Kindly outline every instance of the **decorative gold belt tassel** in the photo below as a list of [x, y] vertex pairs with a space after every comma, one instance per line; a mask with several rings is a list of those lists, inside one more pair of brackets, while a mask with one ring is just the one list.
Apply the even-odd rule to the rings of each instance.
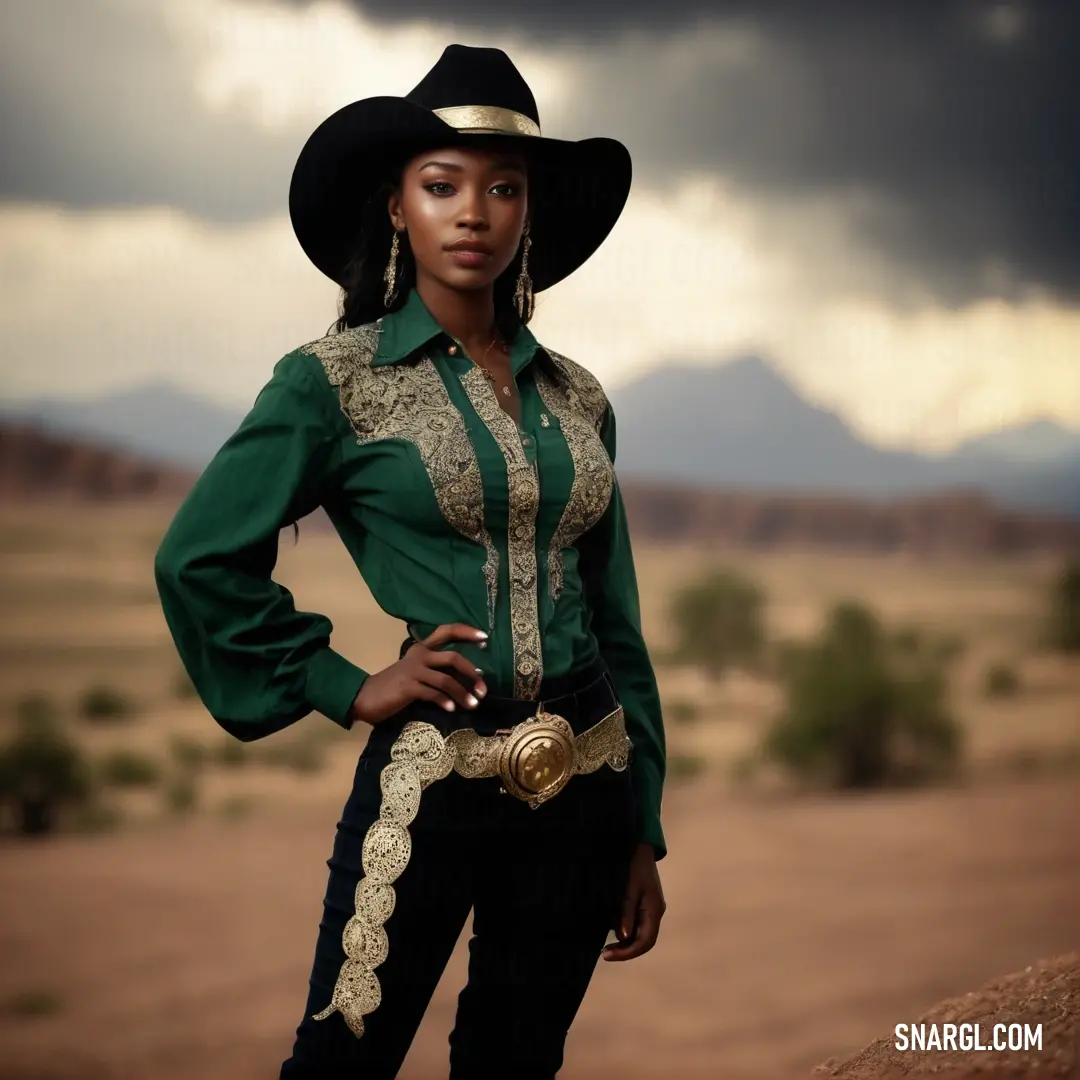
[[391, 760], [380, 772], [381, 801], [378, 819], [367, 829], [362, 850], [363, 875], [355, 890], [355, 912], [344, 928], [342, 941], [345, 957], [328, 1007], [312, 1017], [320, 1021], [340, 1010], [351, 1031], [359, 1038], [364, 1032], [364, 1016], [380, 1005], [381, 987], [375, 969], [387, 959], [389, 949], [385, 926], [397, 901], [393, 884], [407, 868], [413, 846], [408, 828], [418, 812], [422, 791], [454, 770], [465, 778], [499, 777], [505, 790], [535, 809], [559, 793], [574, 775], [594, 772], [605, 763], [620, 772], [628, 766], [631, 743], [626, 733], [623, 709], [619, 707], [577, 737], [564, 717], [542, 711], [514, 727], [485, 736], [464, 728], [445, 736], [432, 724], [416, 721], [407, 722], [391, 748]]

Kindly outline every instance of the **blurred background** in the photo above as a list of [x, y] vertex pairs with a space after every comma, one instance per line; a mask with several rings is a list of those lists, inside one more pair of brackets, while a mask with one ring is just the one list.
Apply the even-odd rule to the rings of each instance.
[[[180, 668], [153, 589], [152, 556], [179, 498], [243, 416], [281, 355], [325, 332], [336, 315], [337, 292], [304, 258], [286, 218], [289, 173], [306, 136], [330, 112], [361, 96], [407, 93], [451, 42], [504, 47], [535, 91], [545, 135], [620, 137], [635, 157], [635, 188], [616, 232], [588, 264], [539, 302], [533, 330], [601, 378], [619, 415], [619, 472], [631, 517], [646, 633], [660, 682], [670, 754], [664, 813], [671, 854], [661, 868], [669, 908], [658, 949], [630, 965], [602, 965], [569, 1040], [566, 1076], [783, 1077], [847, 1055], [939, 1002], [1078, 948], [1080, 916], [1080, 205], [1075, 74], [1080, 58], [1080, 8], [1030, 2], [564, 2], [439, 3], [416, 0], [5, 0], [0, 11], [0, 949], [0, 1078], [273, 1077], [301, 1017], [333, 831], [363, 740], [315, 716], [255, 745], [228, 739], [205, 712]], [[402, 630], [379, 611], [320, 513], [283, 535], [277, 574], [302, 607], [333, 618], [336, 647], [370, 670], [394, 661]], [[461, 942], [402, 1075], [445, 1076], [446, 1039], [466, 965]], [[842, 1075], [879, 1076], [864, 1062]]]

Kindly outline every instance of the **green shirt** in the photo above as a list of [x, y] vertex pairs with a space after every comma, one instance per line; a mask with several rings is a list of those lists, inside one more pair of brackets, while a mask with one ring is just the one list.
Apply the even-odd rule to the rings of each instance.
[[601, 656], [619, 693], [634, 751], [631, 769], [644, 823], [642, 838], [666, 854], [659, 813], [665, 772], [665, 738], [655, 677], [641, 632], [638, 593], [625, 513], [615, 474], [615, 417], [598, 380], [574, 362], [540, 346], [524, 326], [511, 343], [510, 361], [519, 392], [521, 427], [500, 406], [485, 375], [441, 329], [414, 290], [403, 307], [373, 324], [333, 334], [296, 349], [281, 359], [242, 423], [209, 464], [178, 511], [156, 555], [155, 574], [167, 623], [200, 697], [221, 727], [244, 741], [271, 734], [314, 710], [348, 728], [351, 704], [368, 673], [330, 646], [332, 623], [322, 614], [298, 611], [288, 590], [272, 580], [281, 528], [322, 505], [380, 607], [422, 638], [442, 623], [462, 622], [490, 633], [486, 651], [466, 642], [451, 645], [482, 669], [491, 694], [536, 700], [543, 677], [569, 674]]

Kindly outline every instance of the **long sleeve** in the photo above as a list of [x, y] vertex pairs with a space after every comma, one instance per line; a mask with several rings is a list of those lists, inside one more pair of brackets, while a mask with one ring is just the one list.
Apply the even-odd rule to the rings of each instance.
[[240, 426], [206, 468], [176, 514], [155, 556], [155, 577], [167, 623], [183, 663], [208, 711], [227, 732], [246, 742], [272, 733], [316, 710], [344, 727], [351, 726], [350, 707], [367, 674], [329, 646], [332, 624], [324, 615], [297, 611], [289, 591], [272, 580], [281, 528], [314, 510], [327, 494], [327, 479], [339, 456], [340, 438], [327, 402], [328, 386], [318, 384], [312, 358], [296, 352], [281, 360]]
[[[661, 824], [661, 802], [666, 770], [666, 742], [660, 702], [654, 671], [641, 631], [639, 595], [624, 503], [616, 480], [611, 500], [602, 518], [579, 542], [583, 579], [592, 615], [591, 626], [624, 708], [628, 734], [633, 745], [632, 776], [642, 820], [642, 839], [654, 847], [658, 861], [666, 855], [666, 844]], [[609, 404], [599, 432], [612, 462], [616, 458], [615, 416]]]

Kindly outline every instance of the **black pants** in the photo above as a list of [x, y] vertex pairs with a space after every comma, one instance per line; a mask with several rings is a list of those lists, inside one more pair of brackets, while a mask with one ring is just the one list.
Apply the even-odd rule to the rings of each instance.
[[[417, 703], [372, 730], [356, 771], [354, 785], [337, 830], [306, 1007], [290, 1057], [282, 1066], [279, 1080], [387, 1080], [396, 1076], [469, 914], [474, 911], [467, 983], [459, 996], [455, 1026], [450, 1036], [450, 1080], [552, 1080], [562, 1065], [565, 1038], [590, 981], [608, 933], [616, 923], [638, 827], [629, 773], [603, 765], [597, 772], [575, 776], [559, 794], [536, 809], [501, 791], [498, 778], [466, 779], [454, 772], [425, 789], [411, 826], [412, 856], [395, 884], [396, 904], [385, 926], [390, 951], [376, 970], [382, 1003], [364, 1018], [364, 1034], [355, 1036], [338, 1011], [319, 1021], [311, 1018], [328, 1006], [343, 960], [342, 932], [354, 909], [355, 886], [363, 875], [361, 853], [366, 830], [380, 814], [380, 772], [390, 760], [390, 748], [407, 720], [425, 720], [446, 733], [462, 725], [486, 735], [521, 722], [536, 711], [536, 703], [490, 697], [469, 714], [449, 713], [434, 705]], [[614, 708], [617, 700], [602, 666], [571, 682], [545, 683], [540, 696], [546, 709], [565, 717], [576, 733], [591, 727]]]

